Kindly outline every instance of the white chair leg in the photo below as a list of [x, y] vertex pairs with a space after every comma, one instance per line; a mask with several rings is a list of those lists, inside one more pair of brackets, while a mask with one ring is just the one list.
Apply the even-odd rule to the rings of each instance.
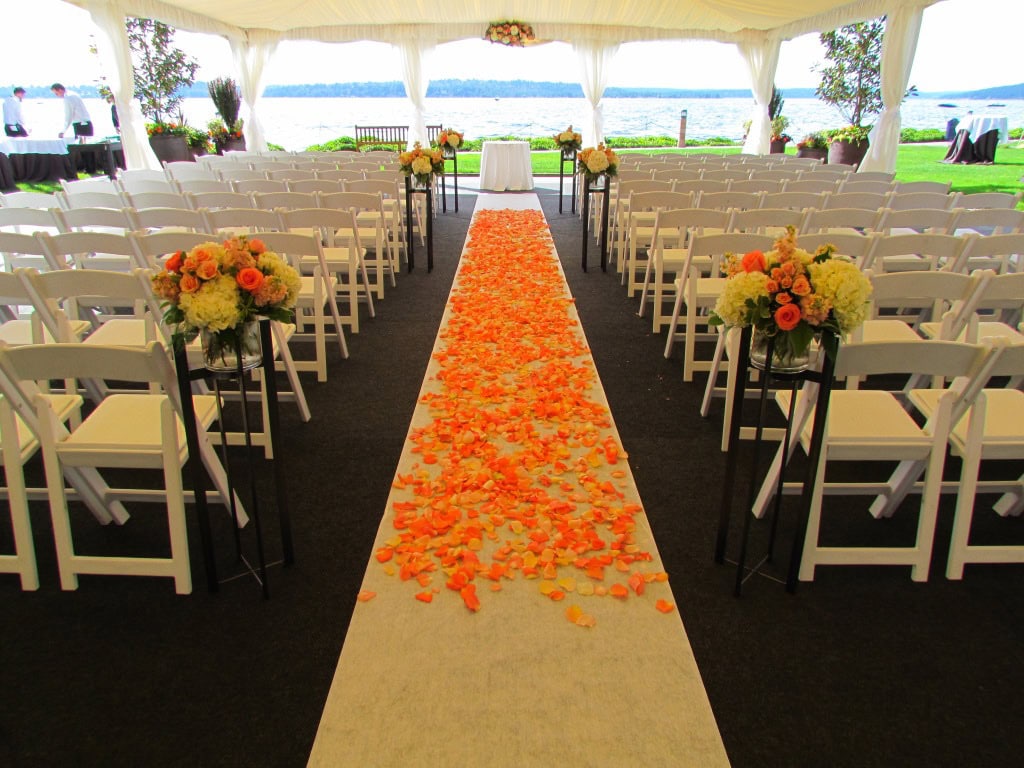
[[[4, 464], [14, 545], [14, 555], [0, 555], [0, 572], [18, 574], [23, 591], [35, 591], [40, 587], [26, 491], [20, 453], [15, 438], [4, 441], [3, 450]], [[8, 410], [9, 419], [5, 425], [5, 432], [9, 429], [15, 433], [14, 419]]]
[[686, 278], [682, 275], [676, 285], [676, 293], [664, 351], [664, 357], [667, 359], [671, 357], [671, 353], [677, 330], [682, 302], [684, 297], [683, 288], [679, 283]]
[[962, 580], [967, 552], [980, 467], [980, 452], [972, 447], [963, 458], [963, 463], [957, 497], [945, 578], [952, 580]]
[[[713, 356], [710, 369], [700, 410], [701, 417], [707, 417], [721, 365], [722, 358], [725, 353], [725, 343], [726, 331], [721, 327], [719, 327], [715, 350]], [[728, 390], [726, 396], [729, 397]]]
[[820, 522], [824, 489], [824, 481], [827, 453], [827, 445], [823, 445], [821, 449], [821, 455], [816, 474], [814, 480], [810, 510], [801, 562], [797, 578], [801, 581], [813, 581], [818, 558], [819, 546]]

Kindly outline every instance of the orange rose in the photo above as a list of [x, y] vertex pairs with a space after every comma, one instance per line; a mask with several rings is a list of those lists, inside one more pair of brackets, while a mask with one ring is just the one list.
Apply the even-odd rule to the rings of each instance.
[[766, 261], [763, 252], [755, 250], [744, 255], [742, 261], [742, 265], [745, 272], [764, 272], [766, 268]]
[[180, 290], [184, 293], [195, 293], [199, 288], [199, 282], [197, 278], [190, 274], [184, 274], [181, 278], [179, 285]]
[[183, 261], [183, 255], [182, 251], [178, 251], [170, 256], [165, 263], [164, 267], [166, 271], [178, 273], [181, 269]]
[[811, 293], [811, 287], [806, 277], [802, 275], [794, 279], [791, 290], [796, 296], [805, 296]]
[[776, 323], [780, 330], [785, 331], [789, 331], [795, 328], [799, 323], [801, 319], [801, 310], [796, 304], [791, 303], [782, 305], [775, 313], [774, 318]]
[[249, 251], [254, 254], [263, 254], [266, 250], [265, 244], [259, 239], [253, 239], [248, 241]]
[[782, 264], [781, 269], [784, 274], [790, 276], [794, 275], [796, 271], [796, 266], [792, 261], [788, 261]]
[[789, 290], [793, 283], [793, 279], [790, 277], [784, 277], [779, 281], [782, 288]]
[[769, 279], [765, 285], [766, 290], [770, 293], [776, 293], [780, 290], [780, 286], [776, 280]]
[[196, 270], [196, 276], [203, 280], [210, 280], [217, 276], [218, 272], [218, 266], [216, 262], [212, 260], [203, 260], [198, 263]]
[[778, 294], [774, 297], [775, 301], [781, 304], [787, 304], [793, 301], [793, 297], [787, 292], [783, 292]]
[[237, 284], [243, 289], [250, 293], [255, 293], [260, 287], [264, 280], [264, 275], [259, 269], [253, 268], [244, 268], [237, 273], [236, 278]]
[[780, 268], [776, 267], [770, 271], [770, 278], [776, 281], [781, 281], [785, 275]]

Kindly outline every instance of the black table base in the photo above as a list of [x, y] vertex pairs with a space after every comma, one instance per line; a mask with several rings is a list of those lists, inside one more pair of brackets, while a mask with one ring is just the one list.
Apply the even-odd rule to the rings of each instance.
[[995, 162], [995, 158], [999, 135], [998, 130], [989, 131], [979, 137], [977, 141], [972, 141], [967, 130], [959, 130], [942, 162], [947, 163], [972, 164], [991, 164]]
[[598, 235], [598, 241], [600, 257], [600, 263], [602, 271], [607, 271], [607, 247], [610, 194], [609, 196], [610, 179], [604, 174], [602, 187], [591, 186], [594, 180], [584, 178], [584, 185], [582, 221], [583, 234], [582, 241], [582, 269], [586, 273], [588, 265], [588, 254], [590, 207], [590, 198], [594, 194], [604, 195], [604, 198]]
[[571, 178], [571, 212], [576, 214], [577, 206], [576, 200], [577, 194], [576, 150], [564, 150], [560, 153], [559, 176], [559, 214], [563, 213], [564, 180], [566, 173], [565, 166], [569, 165], [569, 174]]
[[[457, 155], [457, 150], [451, 150], [443, 154], [445, 160], [452, 160], [452, 176], [454, 187], [454, 212], [459, 213], [459, 199]], [[447, 212], [447, 199], [446, 191], [448, 174], [444, 173], [441, 178], [442, 208], [443, 213]]]
[[426, 199], [425, 224], [425, 234], [427, 254], [427, 271], [431, 273], [433, 266], [433, 231], [432, 227], [433, 211], [433, 201], [431, 185], [421, 188], [413, 188], [410, 176], [406, 176], [406, 231], [407, 235], [408, 271], [412, 272], [415, 264], [414, 253], [414, 235], [413, 194], [424, 194]]

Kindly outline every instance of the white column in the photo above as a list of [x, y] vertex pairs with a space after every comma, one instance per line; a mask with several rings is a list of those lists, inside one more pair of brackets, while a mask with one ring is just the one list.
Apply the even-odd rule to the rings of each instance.
[[125, 22], [126, 15], [122, 3], [117, 0], [88, 0], [86, 7], [100, 32], [97, 49], [104, 70], [114, 73], [109, 81], [118, 111], [122, 148], [127, 169], [160, 169], [160, 164], [149, 144], [145, 129], [145, 120], [139, 103], [134, 97], [134, 73]]
[[858, 170], [894, 172], [901, 126], [901, 105], [906, 93], [913, 64], [923, 15], [923, 7], [916, 5], [900, 5], [887, 16], [881, 55], [881, 93], [884, 109], [869, 136], [869, 147]]
[[581, 83], [585, 98], [590, 108], [589, 118], [583, 127], [582, 136], [584, 146], [595, 146], [604, 141], [602, 100], [610, 75], [612, 62], [619, 49], [619, 43], [600, 40], [583, 39], [573, 43], [573, 48], [577, 55], [581, 72]]
[[747, 65], [751, 80], [751, 88], [755, 103], [751, 116], [751, 124], [742, 151], [749, 154], [769, 154], [770, 145], [770, 119], [768, 110], [780, 54], [780, 40], [764, 36], [759, 38], [737, 43], [737, 47]]
[[244, 39], [229, 39], [233, 57], [238, 76], [243, 103], [249, 111], [244, 121], [244, 130], [247, 150], [254, 151], [266, 151], [267, 145], [262, 125], [258, 115], [256, 105], [265, 88], [265, 69], [277, 46], [279, 39], [274, 33], [263, 30], [248, 30]]
[[425, 61], [432, 53], [436, 44], [432, 41], [411, 38], [401, 40], [394, 44], [400, 53], [405, 91], [412, 107], [412, 113], [407, 148], [412, 148], [417, 141], [425, 147], [429, 144], [427, 134], [425, 115], [426, 105], [426, 96], [429, 80], [425, 75]]

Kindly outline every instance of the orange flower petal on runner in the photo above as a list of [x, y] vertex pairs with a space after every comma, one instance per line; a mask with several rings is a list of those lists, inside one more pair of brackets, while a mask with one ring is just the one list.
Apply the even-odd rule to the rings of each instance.
[[621, 599], [625, 599], [628, 595], [628, 589], [623, 585], [619, 583], [615, 583], [609, 588], [608, 593], [612, 596]]
[[424, 592], [416, 593], [415, 598], [417, 600], [426, 603], [431, 603], [433, 599], [433, 593], [429, 591]]
[[476, 588], [474, 584], [468, 584], [460, 590], [460, 594], [466, 606], [470, 611], [475, 612], [479, 611], [481, 607], [481, 604], [476, 594]]
[[377, 592], [366, 590], [361, 590], [357, 595], [357, 600], [360, 602], [367, 602], [377, 596]]
[[671, 613], [675, 609], [675, 605], [663, 599], [656, 600], [655, 606], [657, 610], [663, 613]]

